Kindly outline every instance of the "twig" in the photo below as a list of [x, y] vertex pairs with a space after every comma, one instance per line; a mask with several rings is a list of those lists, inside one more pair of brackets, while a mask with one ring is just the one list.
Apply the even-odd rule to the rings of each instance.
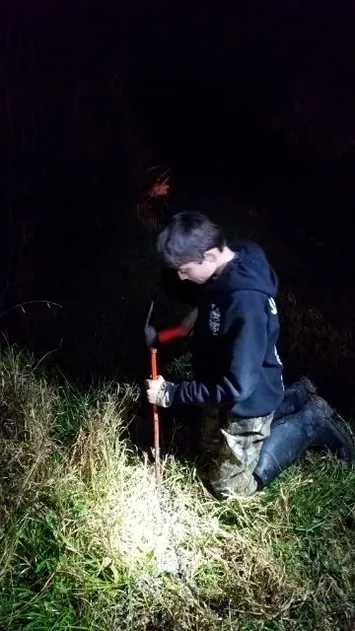
[[44, 354], [34, 367], [34, 372], [35, 372], [41, 363], [50, 355], [54, 353], [60, 349], [62, 345], [63, 339], [63, 337], [60, 341], [59, 346], [56, 348], [51, 350]]
[[25, 311], [24, 307], [29, 305], [42, 303], [46, 304], [49, 309], [52, 306], [57, 306], [55, 307], [64, 308], [60, 304], [52, 301], [44, 300], [31, 300], [33, 301], [28, 301], [14, 305], [1, 313], [0, 314], [0, 318], [1, 318], [6, 315], [10, 312], [14, 310], [14, 309], [21, 308], [24, 313]]

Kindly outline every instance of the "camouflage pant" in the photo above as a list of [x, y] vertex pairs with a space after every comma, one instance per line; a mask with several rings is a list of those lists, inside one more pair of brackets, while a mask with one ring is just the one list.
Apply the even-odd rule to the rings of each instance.
[[198, 468], [200, 477], [208, 482], [217, 496], [222, 498], [226, 498], [236, 494], [247, 496], [253, 494], [257, 489], [257, 482], [252, 473], [256, 468], [264, 439], [270, 435], [270, 428], [274, 413], [262, 417], [244, 418], [233, 416], [226, 412], [215, 408], [208, 408], [203, 411], [201, 434], [201, 442], [200, 457], [198, 461]]

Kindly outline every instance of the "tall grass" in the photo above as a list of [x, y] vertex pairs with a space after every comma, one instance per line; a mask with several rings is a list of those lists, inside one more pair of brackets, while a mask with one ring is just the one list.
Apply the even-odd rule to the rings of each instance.
[[328, 456], [310, 456], [300, 465], [294, 466], [265, 491], [251, 498], [218, 504], [205, 492], [191, 467], [166, 454], [163, 459], [163, 482], [157, 487], [152, 463], [124, 439], [121, 433], [134, 414], [140, 392], [136, 386], [107, 384], [82, 396], [69, 386], [51, 384], [37, 374], [34, 360], [10, 347], [0, 357], [1, 451], [0, 490], [0, 629], [37, 631], [42, 630], [176, 630], [223, 631], [349, 629], [355, 622], [355, 533], [354, 528], [355, 472]]

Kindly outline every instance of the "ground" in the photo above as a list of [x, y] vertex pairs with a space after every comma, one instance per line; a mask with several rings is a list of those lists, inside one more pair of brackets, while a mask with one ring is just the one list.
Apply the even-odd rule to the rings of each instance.
[[[3, 553], [1, 566], [0, 629], [61, 630], [78, 627], [92, 631], [108, 629], [246, 631], [330, 630], [350, 631], [355, 625], [354, 564], [354, 470], [325, 455], [311, 455], [287, 471], [265, 491], [250, 499], [226, 503], [215, 502], [200, 485], [186, 449], [195, 435], [188, 413], [182, 419], [165, 410], [161, 416], [163, 469], [163, 486], [157, 490], [151, 458], [151, 410], [142, 398], [141, 387], [149, 366], [142, 330], [146, 309], [155, 291], [160, 269], [154, 250], [155, 233], [149, 233], [132, 217], [132, 233], [124, 232], [117, 216], [87, 259], [86, 283], [77, 283], [73, 276], [69, 305], [64, 314], [66, 339], [58, 352], [32, 359], [4, 346], [1, 358], [1, 396], [3, 421], [0, 438], [2, 458], [0, 532]], [[340, 285], [330, 273], [327, 291], [320, 290], [320, 277], [330, 269], [327, 245], [315, 244], [309, 235], [285, 230], [282, 239], [267, 211], [224, 199], [226, 226], [231, 232], [254, 238], [263, 245], [281, 278], [280, 305], [283, 329], [281, 347], [288, 377], [308, 374], [351, 423], [354, 347], [350, 332], [351, 310], [346, 308], [352, 290]], [[156, 322], [174, 324], [180, 317], [179, 308], [160, 295]], [[159, 355], [161, 370], [187, 371], [189, 358], [180, 358], [172, 366], [170, 353]], [[221, 199], [210, 204], [212, 213], [223, 204]], [[341, 321], [336, 305], [344, 304]], [[55, 364], [61, 366], [62, 376], [56, 376]], [[336, 257], [346, 259], [347, 253], [339, 251]]]

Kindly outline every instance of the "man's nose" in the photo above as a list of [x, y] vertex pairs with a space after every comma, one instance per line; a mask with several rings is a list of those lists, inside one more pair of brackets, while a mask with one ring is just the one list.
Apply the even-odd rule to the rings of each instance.
[[186, 274], [185, 274], [182, 272], [178, 271], [178, 275], [180, 279], [181, 280], [185, 280], [187, 278]]

